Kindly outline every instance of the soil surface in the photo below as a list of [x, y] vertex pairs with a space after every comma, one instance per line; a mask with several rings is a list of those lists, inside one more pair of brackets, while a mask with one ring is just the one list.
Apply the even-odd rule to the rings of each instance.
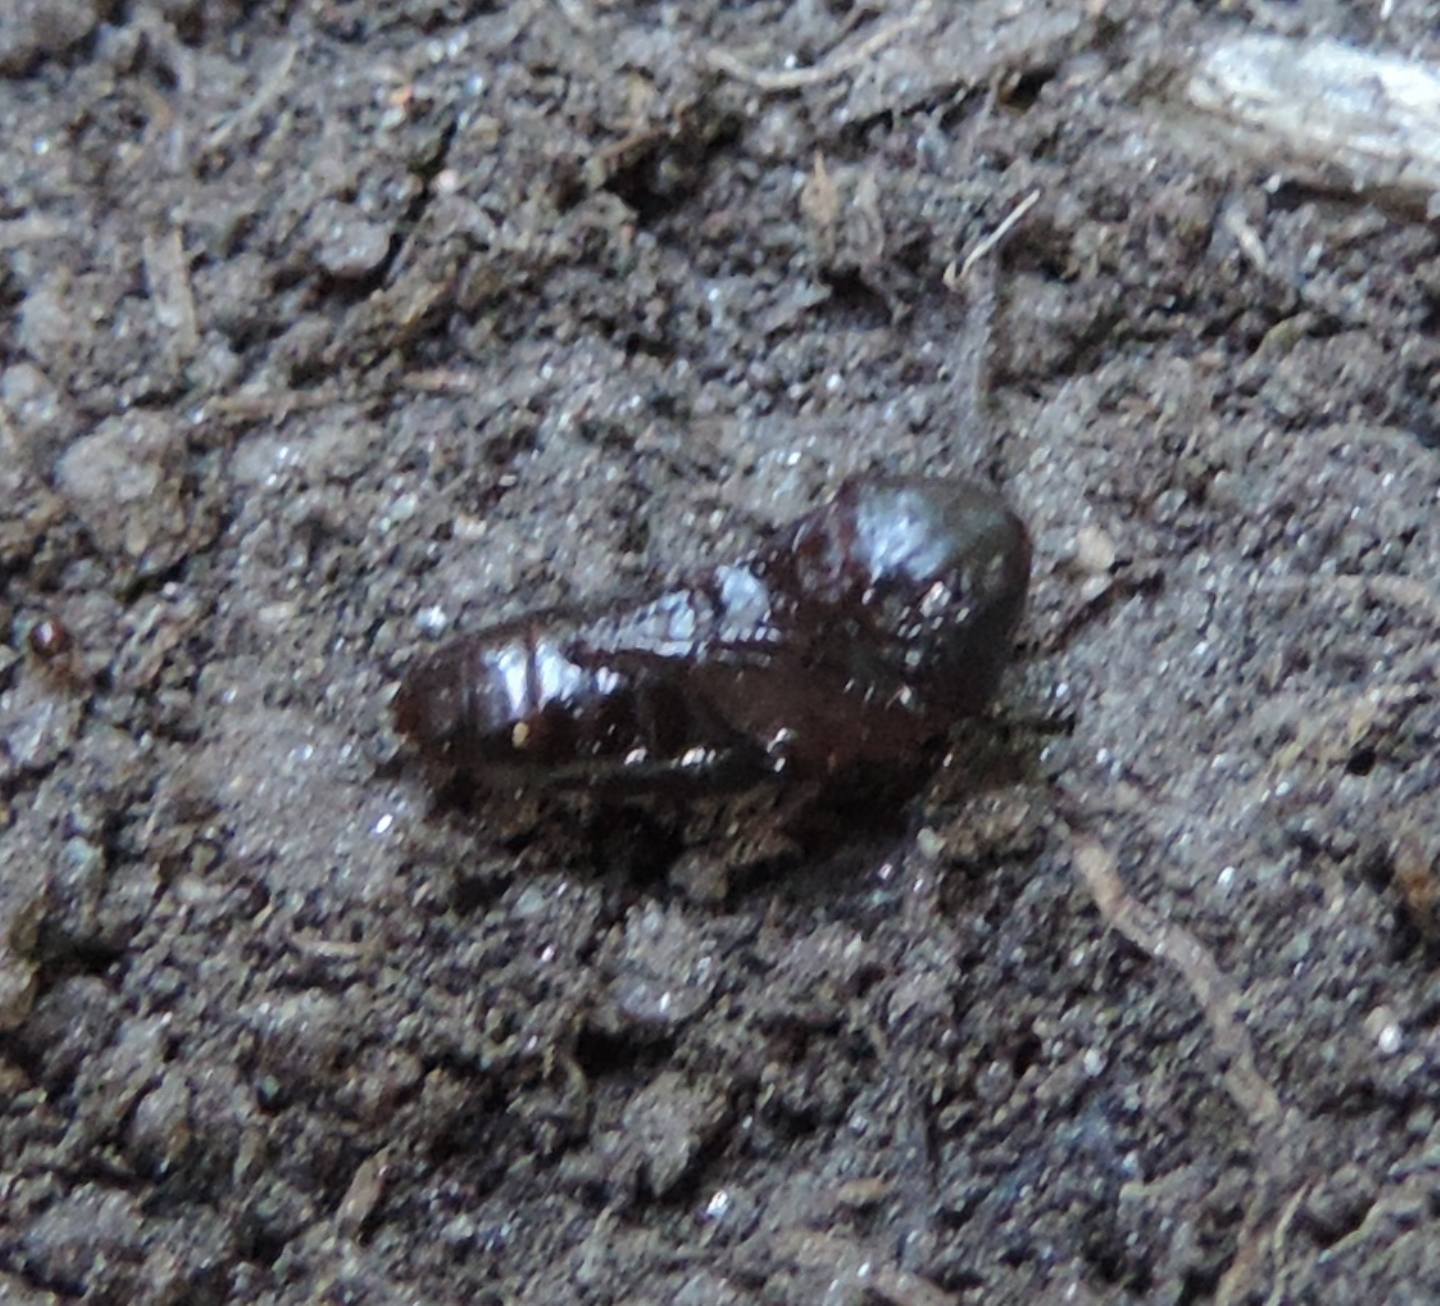
[[[1246, 26], [1440, 58], [1429, 5], [1201, 6], [1148, 0], [913, 5], [298, 0], [289, 4], [11, 0], [0, 40], [0, 1298], [9, 1303], [943, 1303], [1440, 1301], [1440, 768], [1437, 237], [1420, 214], [1212, 142], [1178, 90], [1199, 50]], [[794, 835], [779, 792], [665, 810], [532, 795], [443, 795], [389, 725], [396, 680], [435, 640], [543, 605], [622, 595], [745, 550], [863, 469], [978, 474], [1000, 487], [1032, 527], [1037, 559], [1020, 649], [989, 720], [964, 727], [916, 795], [848, 804]]]

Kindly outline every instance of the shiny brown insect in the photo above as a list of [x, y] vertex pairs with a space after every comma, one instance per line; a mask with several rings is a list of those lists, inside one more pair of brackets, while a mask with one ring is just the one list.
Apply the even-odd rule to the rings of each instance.
[[72, 640], [68, 628], [56, 618], [44, 617], [35, 622], [30, 628], [28, 634], [28, 641], [31, 651], [38, 657], [47, 661], [54, 661], [63, 657], [70, 651]]
[[858, 476], [845, 482], [832, 500], [794, 521], [754, 556], [714, 567], [646, 597], [593, 608], [546, 610], [464, 636], [423, 658], [404, 680], [394, 705], [396, 725], [428, 759], [480, 782], [530, 781], [640, 793], [690, 784], [713, 789], [742, 788], [767, 776], [821, 781], [908, 762], [960, 719], [983, 711], [996, 689], [1026, 597], [1032, 549], [1024, 525], [993, 491], [972, 481]]

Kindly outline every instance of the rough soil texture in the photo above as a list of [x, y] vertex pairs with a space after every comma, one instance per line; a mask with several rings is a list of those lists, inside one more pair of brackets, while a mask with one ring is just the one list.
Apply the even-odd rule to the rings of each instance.
[[[1440, 57], [1429, 6], [1094, 3], [917, 5], [390, 1], [380, 3], [14, 2], [0, 28], [0, 1115], [0, 1300], [17, 1303], [792, 1303], [1430, 1301], [1440, 1300], [1440, 835], [1437, 342], [1440, 254], [1433, 225], [1180, 132], [1177, 81], [1205, 42], [1246, 25]], [[440, 636], [544, 604], [619, 594], [745, 548], [861, 468], [977, 472], [1001, 486], [1034, 529], [1037, 567], [1018, 659], [990, 721], [963, 730], [923, 791], [901, 807], [848, 814], [822, 852], [787, 837], [772, 793], [665, 814], [530, 797], [443, 804], [388, 726], [388, 699], [407, 662]], [[982, 243], [1036, 192], [1008, 237]]]

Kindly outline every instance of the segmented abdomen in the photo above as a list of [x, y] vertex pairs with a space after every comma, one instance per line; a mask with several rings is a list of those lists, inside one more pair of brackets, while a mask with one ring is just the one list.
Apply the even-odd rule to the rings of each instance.
[[397, 728], [434, 753], [462, 767], [513, 766], [551, 767], [607, 761], [627, 766], [637, 772], [692, 754], [692, 763], [712, 762], [705, 754], [744, 747], [747, 741], [694, 694], [689, 677], [700, 651], [729, 647], [738, 656], [758, 656], [780, 637], [771, 624], [769, 587], [746, 566], [719, 568], [696, 584], [679, 585], [639, 604], [615, 603], [597, 609], [547, 611], [459, 639], [426, 659], [406, 680], [395, 702]]

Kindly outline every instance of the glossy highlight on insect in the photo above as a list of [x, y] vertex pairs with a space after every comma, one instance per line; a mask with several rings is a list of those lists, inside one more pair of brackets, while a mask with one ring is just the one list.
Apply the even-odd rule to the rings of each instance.
[[1025, 526], [992, 489], [964, 479], [864, 476], [846, 480], [833, 499], [797, 519], [751, 556], [715, 566], [648, 595], [593, 607], [544, 610], [462, 636], [421, 659], [401, 684], [394, 706], [396, 726], [429, 760], [479, 782], [518, 781], [639, 793], [689, 785], [712, 789], [743, 788], [767, 777], [820, 781], [908, 761], [960, 719], [983, 712], [997, 688], [1026, 599], [1032, 550]]
[[52, 617], [42, 617], [31, 625], [28, 634], [28, 643], [31, 650], [36, 656], [46, 661], [54, 661], [63, 657], [70, 651], [72, 640], [69, 630], [61, 621]]

